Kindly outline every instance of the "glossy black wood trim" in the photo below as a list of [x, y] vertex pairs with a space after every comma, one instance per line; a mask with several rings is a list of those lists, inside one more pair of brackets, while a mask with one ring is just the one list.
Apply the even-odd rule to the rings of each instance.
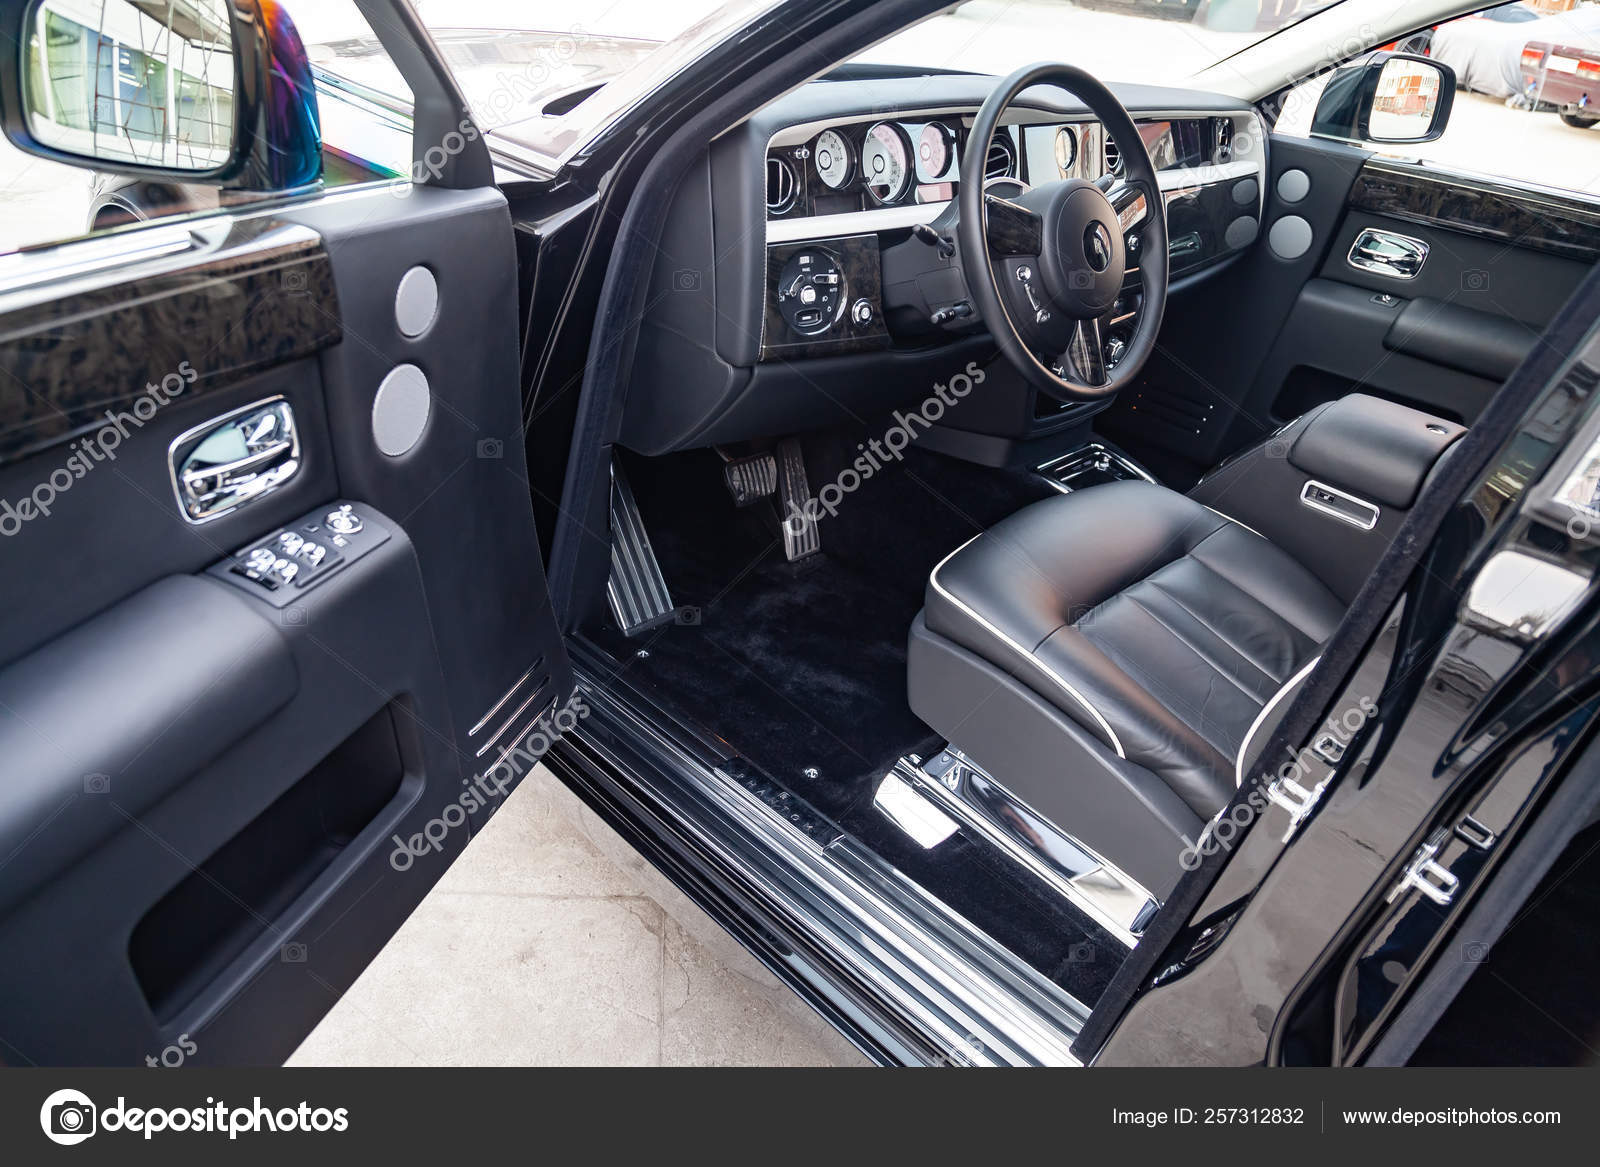
[[[878, 237], [872, 234], [767, 247], [767, 293], [760, 359], [805, 357], [886, 348], [891, 341], [883, 319], [881, 258]], [[804, 336], [791, 330], [777, 306], [777, 284], [785, 263], [796, 253], [821, 249], [838, 259], [846, 283], [842, 315], [829, 331], [817, 336]], [[853, 318], [853, 306], [864, 298], [872, 307], [871, 321], [863, 326]]]
[[[0, 371], [5, 375], [0, 401], [0, 461], [13, 460], [104, 425], [164, 385], [164, 396], [186, 399], [216, 391], [262, 370], [311, 355], [343, 338], [332, 267], [320, 237], [305, 229], [262, 217], [231, 223], [220, 241], [196, 249], [192, 259], [130, 265], [121, 279], [113, 268], [91, 283], [61, 277], [9, 295], [0, 288], [0, 316]], [[56, 287], [76, 289], [57, 296]]]
[[1591, 262], [1600, 257], [1600, 204], [1561, 194], [1445, 174], [1428, 167], [1378, 160], [1368, 162], [1355, 179], [1348, 202], [1354, 209], [1498, 240], [1513, 246]]

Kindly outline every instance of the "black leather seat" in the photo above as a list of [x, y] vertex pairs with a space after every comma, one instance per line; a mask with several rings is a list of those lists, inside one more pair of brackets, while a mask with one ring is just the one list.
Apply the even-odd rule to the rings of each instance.
[[913, 710], [1020, 797], [1161, 896], [1176, 882], [1178, 855], [1234, 792], [1242, 759], [1278, 699], [1314, 659], [1344, 613], [1341, 602], [1300, 564], [1259, 535], [1175, 492], [1142, 481], [1097, 486], [1027, 507], [965, 545], [934, 570], [911, 638], [908, 690]]

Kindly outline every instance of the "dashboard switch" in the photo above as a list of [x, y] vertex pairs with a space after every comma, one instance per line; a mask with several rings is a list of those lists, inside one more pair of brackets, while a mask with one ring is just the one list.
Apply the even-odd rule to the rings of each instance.
[[868, 326], [874, 321], [875, 313], [872, 305], [869, 300], [862, 298], [855, 301], [851, 310], [852, 320], [859, 326]]

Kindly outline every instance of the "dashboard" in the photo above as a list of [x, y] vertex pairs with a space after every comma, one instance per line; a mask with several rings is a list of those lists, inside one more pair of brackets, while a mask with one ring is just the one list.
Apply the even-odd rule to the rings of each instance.
[[[928, 244], [914, 240], [914, 229], [940, 219], [956, 199], [972, 124], [994, 78], [963, 74], [812, 82], [778, 100], [714, 141], [683, 182], [670, 210], [636, 357], [637, 384], [624, 420], [625, 443], [646, 453], [809, 428], [841, 415], [859, 416], [937, 379], [937, 369], [964, 354], [984, 352], [981, 325], [950, 329], [929, 322], [967, 295], [960, 276], [909, 270], [903, 258]], [[1222, 95], [1144, 86], [1112, 86], [1135, 122], [1156, 169], [1166, 209], [1172, 279], [1200, 278], [1256, 242], [1263, 206], [1267, 139], [1256, 111]], [[985, 184], [1034, 184], [1066, 178], [1101, 179], [1122, 173], [1121, 147], [1077, 99], [1058, 89], [1040, 86], [1023, 94], [1006, 113], [984, 158]], [[1142, 301], [1137, 266], [1131, 259], [1126, 290], [1104, 322], [1108, 345], [1131, 331]], [[1130, 258], [1138, 255], [1137, 226], [1125, 240]], [[1050, 422], [1040, 411], [1018, 425]]]
[[[766, 157], [766, 202], [768, 222], [915, 205], [945, 204], [955, 197], [974, 110], [921, 120], [892, 119], [835, 123], [812, 133], [813, 127], [797, 127], [777, 136]], [[1098, 123], [1086, 121], [1060, 124], [1011, 124], [995, 137], [985, 154], [984, 175], [987, 180], [1011, 178], [1031, 183], [1077, 177], [1093, 180], [1107, 173], [1121, 174], [1121, 152]], [[1235, 118], [1216, 116], [1166, 119], [1139, 123], [1142, 142], [1158, 170], [1190, 168], [1234, 162]], [[804, 141], [787, 141], [804, 133]]]

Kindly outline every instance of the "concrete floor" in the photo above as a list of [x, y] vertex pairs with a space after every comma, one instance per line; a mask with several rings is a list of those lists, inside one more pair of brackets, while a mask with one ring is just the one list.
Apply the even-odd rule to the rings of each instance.
[[639, 1065], [831, 1066], [867, 1064], [864, 1058], [541, 767], [528, 778], [289, 1061], [290, 1066]]

